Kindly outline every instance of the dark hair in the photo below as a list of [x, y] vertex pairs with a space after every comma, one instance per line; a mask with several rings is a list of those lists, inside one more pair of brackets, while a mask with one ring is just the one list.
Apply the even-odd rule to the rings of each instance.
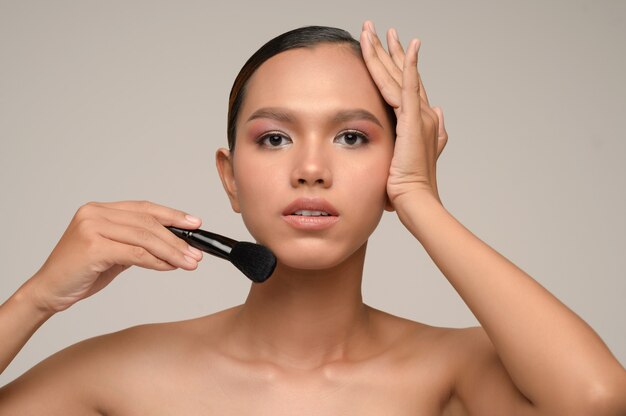
[[[272, 57], [287, 50], [299, 48], [311, 48], [323, 43], [340, 44], [345, 44], [350, 47], [357, 56], [362, 57], [360, 43], [351, 36], [349, 32], [337, 28], [322, 26], [306, 26], [286, 32], [272, 39], [266, 43], [251, 56], [244, 65], [237, 76], [230, 91], [227, 124], [227, 133], [229, 149], [234, 152], [236, 136], [236, 124], [239, 111], [245, 97], [247, 84], [250, 78], [262, 64]], [[387, 105], [388, 113], [393, 126], [395, 127], [396, 118], [392, 107]]]

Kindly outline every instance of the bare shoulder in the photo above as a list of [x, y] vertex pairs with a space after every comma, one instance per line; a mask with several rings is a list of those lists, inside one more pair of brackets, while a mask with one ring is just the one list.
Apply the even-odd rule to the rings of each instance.
[[505, 368], [492, 342], [482, 327], [455, 328], [435, 327], [411, 321], [406, 322], [396, 321], [407, 327], [406, 348], [410, 349], [411, 359], [407, 368], [413, 373], [415, 382], [419, 384], [429, 382], [434, 389], [429, 394], [438, 398], [441, 414], [448, 416], [463, 416], [471, 414], [532, 414], [530, 403], [516, 387]]
[[116, 408], [125, 404], [116, 401], [144, 395], [152, 381], [169, 371], [180, 372], [181, 363], [210, 336], [212, 326], [218, 331], [223, 318], [230, 313], [228, 309], [206, 317], [176, 322], [141, 325], [81, 341], [54, 354], [41, 362], [12, 382], [0, 389], [0, 415], [11, 414], [13, 409], [20, 409], [21, 414], [44, 414], [83, 415], [108, 413], [102, 404]]
[[460, 379], [471, 377], [472, 372], [499, 361], [495, 348], [483, 328], [479, 326], [462, 328], [439, 327], [417, 322], [402, 318], [394, 317], [395, 325], [405, 328], [404, 347], [412, 358], [418, 369], [426, 368], [430, 374], [439, 374], [446, 379], [447, 384], [453, 391], [456, 387]]
[[[430, 403], [431, 411], [447, 415], [464, 415], [469, 414], [464, 400], [461, 400], [460, 389], [465, 388], [464, 394], [471, 393], [472, 379], [479, 380], [484, 376], [485, 369], [500, 368], [499, 359], [489, 338], [482, 327], [454, 328], [431, 326], [375, 310], [375, 319], [382, 328], [388, 338], [397, 340], [393, 343], [392, 354], [401, 358], [405, 381], [418, 387], [415, 393], [416, 397], [420, 396], [420, 403]], [[480, 387], [480, 382], [473, 384]]]
[[460, 364], [477, 353], [488, 354], [496, 352], [482, 327], [454, 328], [433, 326], [396, 316], [383, 311], [371, 308], [373, 320], [389, 338], [394, 338], [394, 334], [403, 345], [416, 356], [425, 355], [431, 358], [439, 357], [454, 364]]

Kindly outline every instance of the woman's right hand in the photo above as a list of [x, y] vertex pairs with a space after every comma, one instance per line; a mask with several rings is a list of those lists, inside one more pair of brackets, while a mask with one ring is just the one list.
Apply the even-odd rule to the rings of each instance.
[[99, 291], [107, 285], [120, 273], [133, 265], [162, 271], [178, 269], [195, 270], [203, 254], [169, 231], [165, 226], [172, 226], [188, 229], [197, 229], [201, 224], [201, 220], [190, 216], [183, 212], [146, 201], [123, 201], [109, 203], [89, 202], [79, 208], [63, 235], [42, 267], [23, 287], [31, 298], [37, 308], [49, 313], [55, 313], [66, 309], [75, 303]]

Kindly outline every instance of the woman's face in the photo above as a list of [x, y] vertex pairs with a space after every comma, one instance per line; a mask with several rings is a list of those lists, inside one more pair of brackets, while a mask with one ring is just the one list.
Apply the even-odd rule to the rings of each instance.
[[393, 151], [393, 133], [383, 101], [364, 64], [347, 45], [322, 44], [311, 48], [299, 48], [280, 53], [262, 64], [249, 81], [237, 123], [236, 149], [229, 163], [224, 156], [227, 150], [218, 151], [218, 166], [234, 209], [241, 213], [246, 226], [257, 242], [270, 248], [282, 264], [299, 269], [324, 269], [338, 265], [362, 247], [377, 225], [387, 203], [386, 184]]

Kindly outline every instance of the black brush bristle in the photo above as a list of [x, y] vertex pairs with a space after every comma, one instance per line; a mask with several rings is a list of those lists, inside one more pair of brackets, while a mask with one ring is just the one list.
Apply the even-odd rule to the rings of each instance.
[[276, 258], [272, 252], [267, 248], [258, 244], [247, 242], [237, 242], [234, 246], [229, 254], [229, 260], [252, 281], [259, 283], [263, 282], [269, 278], [273, 272], [276, 266]]

